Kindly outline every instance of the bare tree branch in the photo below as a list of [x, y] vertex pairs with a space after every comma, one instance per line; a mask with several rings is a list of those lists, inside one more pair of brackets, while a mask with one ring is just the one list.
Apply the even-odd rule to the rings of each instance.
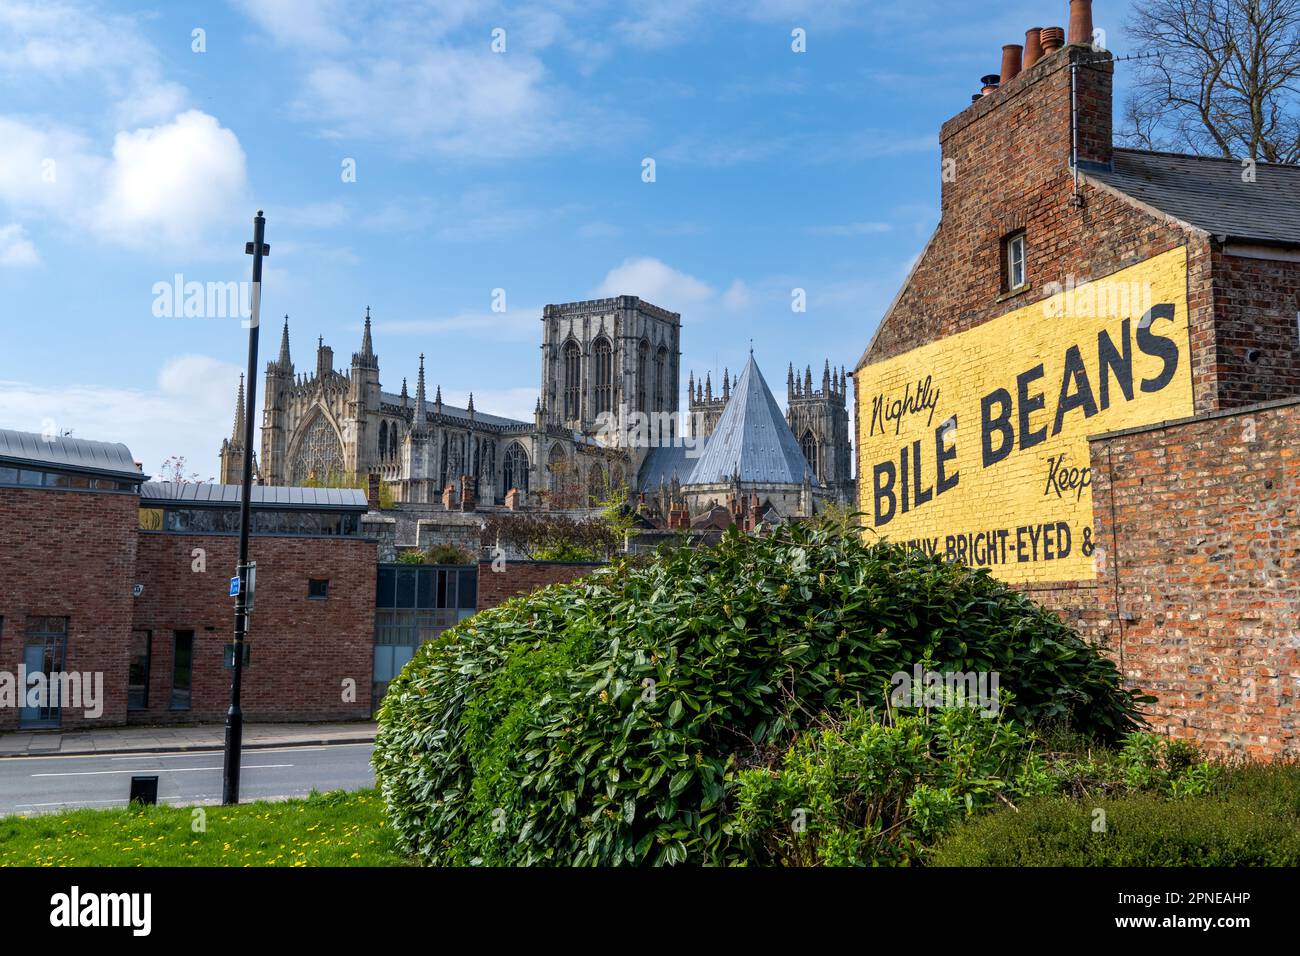
[[1130, 36], [1154, 57], [1136, 62], [1135, 89], [1125, 105], [1122, 142], [1143, 148], [1286, 163], [1300, 163], [1300, 0], [1145, 0], [1128, 23]]

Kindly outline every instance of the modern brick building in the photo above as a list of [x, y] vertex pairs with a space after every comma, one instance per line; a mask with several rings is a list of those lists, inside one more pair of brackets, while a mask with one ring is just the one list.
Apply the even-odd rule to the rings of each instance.
[[[0, 431], [0, 730], [221, 720], [228, 706], [233, 602], [227, 590], [237, 562], [239, 487], [222, 485], [179, 485], [145, 482], [124, 445]], [[377, 561], [375, 542], [361, 533], [366, 497], [350, 489], [254, 488], [250, 556], [257, 564], [257, 584], [242, 698], [247, 720], [365, 719], [370, 715]], [[75, 675], [79, 686], [64, 685], [26, 707], [28, 679], [37, 674]]]
[[1157, 695], [1154, 725], [1222, 752], [1300, 755], [1295, 729], [1300, 676], [1300, 211], [1300, 168], [1117, 148], [1112, 136], [1113, 57], [1091, 45], [1091, 4], [1075, 0], [1069, 44], [1031, 30], [1023, 64], [1018, 43], [1004, 49], [1004, 71], [942, 128], [942, 218], [855, 370], [861, 508], [874, 532], [976, 566], [1023, 587], [1113, 653], [1132, 682]]

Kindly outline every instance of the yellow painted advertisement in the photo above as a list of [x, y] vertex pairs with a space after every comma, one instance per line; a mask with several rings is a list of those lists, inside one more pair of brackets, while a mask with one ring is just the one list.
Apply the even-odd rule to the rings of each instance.
[[1193, 411], [1186, 287], [1186, 252], [1181, 247], [1086, 285], [1068, 281], [1052, 296], [969, 330], [860, 369], [856, 377], [860, 505], [866, 526], [882, 536], [948, 559], [987, 569], [1003, 580], [1019, 583], [1085, 580], [1095, 576], [1096, 548], [1087, 436], [1192, 415]]

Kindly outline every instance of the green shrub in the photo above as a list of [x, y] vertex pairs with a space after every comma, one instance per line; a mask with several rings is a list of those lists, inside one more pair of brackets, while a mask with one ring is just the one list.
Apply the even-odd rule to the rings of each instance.
[[1026, 756], [1032, 738], [1012, 723], [982, 717], [974, 708], [954, 708], [928, 717], [906, 714], [884, 723], [868, 712], [855, 712], [846, 721], [800, 735], [775, 769], [753, 768], [742, 771], [737, 777], [735, 829], [750, 862], [769, 865], [908, 865], [921, 862], [928, 844], [957, 821], [1011, 796], [1051, 792], [1057, 783], [1042, 773], [1041, 761]]
[[[933, 850], [929, 864], [943, 866], [1141, 866], [1162, 867], [1211, 866], [1300, 866], [1300, 817], [1275, 812], [1274, 806], [1230, 789], [1225, 794], [1172, 800], [1149, 792], [1091, 802], [1054, 797], [1020, 804], [1018, 812], [1005, 809], [962, 823]], [[1300, 774], [1291, 773], [1287, 787], [1292, 806], [1300, 797]], [[1280, 780], [1269, 780], [1270, 787], [1281, 787]]]
[[574, 583], [548, 588], [476, 615], [423, 647], [386, 691], [375, 749], [376, 774], [396, 832], [427, 862], [504, 864], [725, 863], [744, 859], [730, 831], [729, 774], [790, 743], [793, 733], [850, 703], [883, 706], [891, 675], [922, 662], [936, 670], [996, 672], [1015, 699], [1009, 716], [1020, 722], [1063, 721], [1091, 738], [1116, 739], [1136, 726], [1137, 697], [1121, 688], [1115, 665], [1079, 639], [1059, 618], [987, 575], [897, 547], [798, 525], [767, 536], [729, 532], [716, 548], [672, 551], [640, 565], [623, 562]]

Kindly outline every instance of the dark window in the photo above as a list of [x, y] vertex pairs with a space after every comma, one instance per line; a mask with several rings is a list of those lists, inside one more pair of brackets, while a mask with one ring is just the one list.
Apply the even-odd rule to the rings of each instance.
[[329, 583], [328, 579], [309, 579], [308, 598], [322, 600], [327, 598]]
[[512, 489], [517, 489], [525, 495], [528, 491], [528, 461], [527, 454], [520, 442], [514, 441], [508, 447], [504, 458], [503, 477], [503, 496]]
[[132, 635], [132, 641], [130, 650], [128, 680], [128, 710], [143, 710], [148, 708], [148, 698], [151, 650], [151, 630], [135, 630]]
[[595, 367], [595, 411], [597, 415], [612, 411], [613, 381], [613, 369], [612, 348], [608, 340], [602, 336], [596, 340], [594, 345]]
[[581, 351], [576, 342], [569, 341], [563, 350], [565, 372], [564, 387], [564, 415], [566, 422], [578, 419], [581, 414]]
[[174, 646], [172, 688], [170, 707], [174, 710], [190, 710], [192, 702], [192, 666], [194, 631], [174, 631]]
[[800, 443], [804, 456], [808, 463], [812, 474], [819, 477], [818, 472], [818, 452], [816, 439], [810, 429], [804, 433]]
[[650, 351], [650, 343], [643, 339], [638, 348], [637, 388], [638, 392], [637, 411], [648, 412], [652, 409], [649, 403]]

